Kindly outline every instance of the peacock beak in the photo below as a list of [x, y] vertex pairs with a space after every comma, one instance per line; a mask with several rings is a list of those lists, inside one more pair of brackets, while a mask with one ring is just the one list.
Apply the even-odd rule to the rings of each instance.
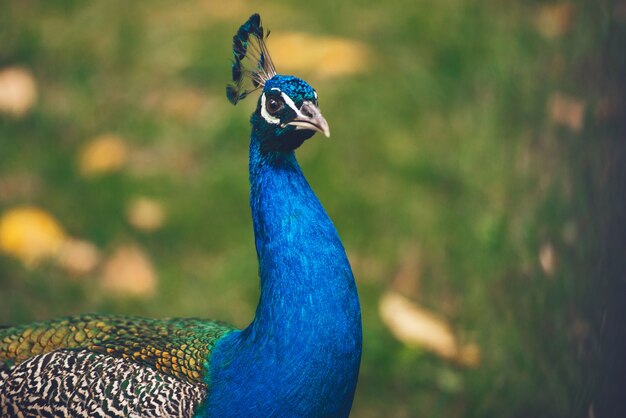
[[312, 101], [304, 101], [296, 117], [286, 124], [289, 125], [294, 126], [296, 130], [304, 129], [318, 132], [323, 134], [327, 137], [331, 136], [328, 124], [324, 117], [322, 115], [318, 107]]

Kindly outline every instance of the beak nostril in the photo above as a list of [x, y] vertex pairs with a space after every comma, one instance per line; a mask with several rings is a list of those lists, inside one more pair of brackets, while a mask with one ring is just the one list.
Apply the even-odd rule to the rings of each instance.
[[330, 135], [327, 121], [324, 118], [315, 104], [310, 101], [304, 101], [298, 110], [296, 106], [290, 106], [297, 112], [297, 116], [285, 124], [290, 125], [295, 127], [295, 129], [303, 129], [310, 130], [322, 133], [327, 137]]
[[304, 101], [299, 110], [303, 117], [312, 118], [316, 116], [319, 112], [319, 111], [316, 106], [312, 102], [308, 101]]

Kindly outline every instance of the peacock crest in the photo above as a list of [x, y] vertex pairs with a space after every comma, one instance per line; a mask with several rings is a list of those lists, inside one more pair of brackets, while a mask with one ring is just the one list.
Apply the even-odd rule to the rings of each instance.
[[[277, 74], [273, 63], [268, 51], [265, 40], [269, 35], [271, 31], [264, 32], [259, 14], [253, 14], [239, 29], [233, 38], [233, 53], [232, 74], [233, 84], [227, 85], [227, 97], [230, 102], [235, 105], [249, 94], [260, 87], [264, 86], [266, 82]], [[247, 83], [248, 79], [251, 83]]]

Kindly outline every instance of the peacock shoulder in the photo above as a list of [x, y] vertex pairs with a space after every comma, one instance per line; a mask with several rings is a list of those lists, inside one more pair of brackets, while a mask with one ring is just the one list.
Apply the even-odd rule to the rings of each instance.
[[151, 319], [109, 315], [81, 315], [10, 327], [0, 328], [0, 369], [18, 364], [36, 356], [59, 350], [88, 351], [122, 359], [153, 368], [167, 375], [193, 383], [204, 383], [208, 368], [207, 362], [211, 351], [218, 340], [236, 328], [224, 322], [191, 318]]

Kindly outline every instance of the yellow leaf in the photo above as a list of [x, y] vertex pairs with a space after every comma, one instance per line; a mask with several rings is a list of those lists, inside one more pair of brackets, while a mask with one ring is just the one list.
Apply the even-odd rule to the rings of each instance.
[[0, 250], [17, 258], [29, 266], [33, 266], [43, 259], [56, 255], [65, 239], [65, 234], [59, 223], [48, 213], [38, 208], [32, 207], [19, 207], [5, 212], [0, 220]]
[[558, 257], [553, 245], [551, 243], [547, 242], [540, 247], [538, 256], [540, 263], [542, 269], [547, 276], [552, 276], [556, 273], [558, 265]]
[[96, 246], [89, 242], [75, 239], [67, 239], [61, 247], [57, 257], [57, 261], [58, 265], [68, 272], [74, 275], [84, 275], [90, 273], [96, 267], [100, 260], [100, 255]]
[[295, 32], [288, 33], [272, 34], [268, 39], [268, 47], [275, 65], [282, 72], [290, 72], [307, 71], [314, 72], [321, 76], [332, 77], [358, 73], [366, 70], [370, 53], [369, 49], [365, 44], [352, 40], [336, 37], [327, 37]]
[[105, 263], [102, 278], [102, 286], [111, 293], [135, 296], [150, 296], [154, 294], [156, 290], [156, 283], [157, 279], [153, 266], [145, 252], [137, 246], [133, 245], [127, 245], [117, 249], [110, 259]]
[[148, 231], [153, 231], [162, 227], [165, 219], [165, 213], [161, 203], [155, 200], [144, 197], [138, 197], [131, 202], [126, 212], [129, 223], [139, 230]]
[[18, 117], [23, 115], [30, 109], [37, 99], [37, 89], [36, 84], [31, 72], [25, 68], [17, 67], [10, 67], [0, 71], [0, 111], [8, 113]]
[[90, 141], [81, 151], [79, 157], [79, 164], [81, 173], [86, 176], [91, 176], [120, 170], [126, 162], [128, 155], [128, 147], [122, 139], [113, 135], [107, 134], [98, 137]]
[[576, 9], [574, 5], [570, 3], [564, 2], [565, 3], [550, 4], [539, 7], [535, 20], [535, 25], [540, 34], [549, 39], [557, 38], [568, 32], [573, 25], [574, 17]]
[[397, 339], [409, 346], [423, 348], [434, 353], [442, 358], [454, 361], [466, 366], [473, 367], [477, 366], [480, 361], [480, 350], [476, 345], [472, 344], [464, 346], [459, 345], [448, 323], [437, 315], [424, 309], [398, 293], [389, 290], [383, 296], [379, 305], [379, 312], [383, 322]]
[[551, 120], [557, 123], [567, 127], [574, 132], [579, 132], [583, 126], [586, 104], [583, 100], [559, 92], [555, 92], [550, 95], [548, 103], [548, 109]]

